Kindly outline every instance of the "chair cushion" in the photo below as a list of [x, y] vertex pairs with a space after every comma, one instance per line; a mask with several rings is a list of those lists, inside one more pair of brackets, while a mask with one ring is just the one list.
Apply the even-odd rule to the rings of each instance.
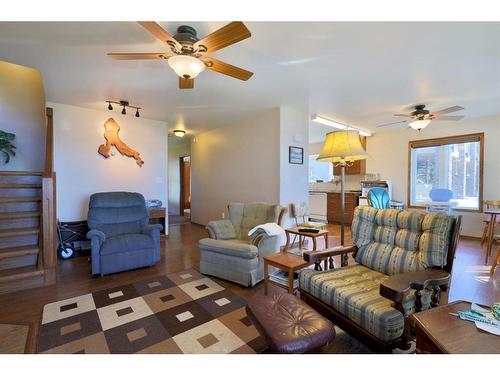
[[96, 229], [102, 231], [108, 237], [113, 237], [118, 235], [134, 233], [139, 234], [142, 230], [149, 220], [144, 198], [141, 194], [128, 192], [108, 192], [104, 193], [95, 193], [90, 196], [88, 216], [87, 222], [90, 229]]
[[[300, 289], [319, 299], [363, 328], [384, 342], [389, 342], [399, 339], [403, 333], [404, 325], [403, 314], [392, 306], [392, 302], [379, 294], [380, 283], [389, 276], [370, 269], [362, 265], [355, 265], [326, 271], [316, 271], [308, 269], [304, 270], [300, 273], [299, 282]], [[402, 303], [407, 315], [415, 312], [415, 300], [414, 291], [410, 290]], [[428, 307], [430, 302], [430, 292], [424, 291], [422, 298], [423, 308]]]
[[300, 273], [300, 288], [333, 308], [384, 342], [388, 342], [397, 339], [402, 335], [404, 327], [403, 314], [391, 306], [391, 301], [379, 295], [379, 288], [381, 281], [387, 278], [387, 276], [361, 265], [356, 265], [322, 272], [316, 272], [312, 270], [305, 270]]
[[219, 240], [208, 238], [204, 238], [199, 241], [200, 251], [210, 251], [238, 257], [252, 259], [258, 257], [258, 250], [256, 246], [250, 244], [246, 241], [238, 240], [234, 239], [228, 240]]
[[431, 213], [426, 214], [414, 211], [400, 211], [392, 209], [376, 209], [369, 207], [357, 207], [352, 224], [352, 239], [359, 249], [356, 256], [356, 261], [372, 269], [389, 275], [420, 270], [432, 266], [446, 266], [449, 240], [450, 233], [454, 218], [448, 215]]
[[427, 213], [422, 223], [422, 228], [423, 232], [419, 242], [420, 255], [421, 261], [427, 266], [445, 266], [447, 263], [447, 258], [449, 243], [449, 237], [454, 220], [454, 217], [441, 213]]
[[248, 231], [258, 225], [270, 222], [278, 223], [278, 221], [281, 208], [279, 205], [275, 205], [263, 203], [252, 203], [248, 204], [238, 203], [231, 203], [229, 206], [229, 216], [237, 233], [236, 234], [239, 239], [246, 241], [248, 240]]
[[207, 227], [211, 233], [215, 238], [220, 240], [235, 239], [236, 237], [236, 233], [233, 225], [231, 221], [227, 219], [223, 220], [211, 221], [207, 224]]
[[119, 253], [128, 252], [139, 251], [151, 248], [152, 249], [155, 247], [154, 240], [149, 236], [142, 234], [124, 234], [122, 235], [118, 235], [113, 237], [107, 238], [101, 247], [100, 251], [101, 255], [107, 255]]

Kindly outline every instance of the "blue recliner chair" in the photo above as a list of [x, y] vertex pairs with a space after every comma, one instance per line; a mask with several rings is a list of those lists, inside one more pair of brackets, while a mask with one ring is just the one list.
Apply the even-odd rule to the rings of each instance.
[[148, 225], [149, 219], [144, 197], [140, 193], [120, 192], [106, 192], [91, 195], [89, 205], [88, 220], [88, 226], [90, 230], [87, 234], [87, 238], [91, 240], [92, 264], [92, 275], [103, 275], [142, 267], [151, 266], [160, 260], [160, 232], [162, 228], [161, 224]]

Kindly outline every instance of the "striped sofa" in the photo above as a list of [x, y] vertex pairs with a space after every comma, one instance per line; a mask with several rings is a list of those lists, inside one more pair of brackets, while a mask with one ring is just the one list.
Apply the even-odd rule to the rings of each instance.
[[[306, 269], [300, 273], [299, 284], [302, 296], [310, 297], [326, 305], [352, 323], [361, 328], [363, 332], [386, 344], [401, 341], [405, 326], [405, 317], [415, 312], [415, 292], [410, 291], [404, 296], [399, 310], [393, 302], [379, 294], [380, 285], [392, 275], [423, 270], [433, 267], [445, 267], [448, 262], [448, 252], [456, 218], [445, 214], [427, 213], [389, 209], [377, 209], [366, 206], [359, 206], [355, 211], [351, 231], [355, 252], [356, 265], [321, 271]], [[431, 304], [431, 291], [423, 289], [421, 301], [424, 309]]]

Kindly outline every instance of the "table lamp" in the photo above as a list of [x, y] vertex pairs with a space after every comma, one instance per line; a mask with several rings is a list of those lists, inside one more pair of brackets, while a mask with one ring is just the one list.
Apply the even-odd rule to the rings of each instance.
[[[345, 168], [351, 166], [355, 161], [365, 159], [367, 158], [367, 154], [362, 145], [357, 131], [347, 130], [343, 130], [341, 131], [335, 131], [327, 134], [323, 147], [317, 159], [318, 161], [332, 162], [337, 167], [341, 167], [341, 245], [344, 246], [345, 234], [345, 220], [344, 216], [345, 208], [345, 191], [344, 187], [345, 179]], [[347, 256], [345, 253], [342, 257], [342, 265], [347, 264]]]

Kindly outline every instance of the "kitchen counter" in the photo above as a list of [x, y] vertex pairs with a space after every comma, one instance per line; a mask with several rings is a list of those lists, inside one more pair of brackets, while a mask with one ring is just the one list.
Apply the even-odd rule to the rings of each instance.
[[[329, 190], [310, 189], [309, 192], [310, 193], [341, 193], [340, 187], [339, 189]], [[361, 195], [361, 191], [359, 190], [345, 190], [345, 193], [348, 194], [358, 194], [360, 197]]]

